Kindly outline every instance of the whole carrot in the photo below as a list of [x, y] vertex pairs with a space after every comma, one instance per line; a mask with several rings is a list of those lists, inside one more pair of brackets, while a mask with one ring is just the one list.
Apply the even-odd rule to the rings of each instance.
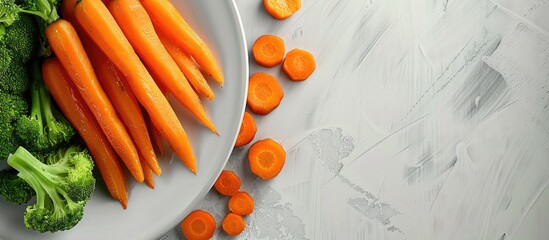
[[194, 173], [196, 173], [196, 160], [186, 133], [172, 108], [164, 95], [160, 90], [137, 55], [112, 16], [104, 4], [99, 0], [81, 0], [75, 5], [74, 14], [74, 18], [88, 34], [96, 44], [123, 73], [127, 78], [128, 84], [141, 104], [147, 111], [152, 121], [169, 143], [171, 147], [185, 165]]
[[209, 100], [213, 100], [215, 96], [213, 92], [200, 70], [198, 65], [196, 63], [185, 51], [178, 47], [172, 42], [165, 37], [161, 32], [157, 32], [160, 39], [163, 45], [187, 79], [198, 95], [205, 97]]
[[154, 26], [157, 30], [166, 34], [166, 37], [175, 43], [179, 47], [183, 49], [192, 56], [207, 74], [222, 85], [224, 84], [224, 79], [222, 71], [215, 59], [209, 48], [193, 29], [188, 24], [179, 13], [177, 9], [171, 4], [169, 0], [140, 0], [153, 21]]
[[91, 110], [106, 136], [109, 141], [115, 150], [120, 156], [132, 174], [138, 182], [142, 182], [144, 178], [137, 151], [133, 143], [122, 122], [117, 115], [111, 103], [101, 87], [98, 81], [90, 62], [78, 36], [72, 25], [66, 20], [60, 19], [47, 26], [45, 34], [49, 44], [72, 81], [76, 86], [88, 106]]
[[59, 61], [54, 58], [50, 58], [43, 63], [42, 68], [42, 73], [45, 84], [66, 118], [75, 128], [86, 144], [92, 156], [95, 163], [99, 170], [111, 196], [121, 203], [124, 209], [127, 207], [128, 196], [127, 187], [124, 170], [119, 161], [118, 157], [90, 111], [76, 87], [71, 81]]
[[157, 35], [148, 14], [138, 0], [112, 0], [109, 4], [108, 8], [137, 53], [155, 78], [166, 86], [168, 91], [184, 106], [202, 123], [213, 132], [217, 133], [216, 129], [201, 103], [199, 98], [190, 85], [184, 75], [164, 47]]
[[[149, 170], [144, 169], [142, 164], [145, 180], [147, 181], [147, 171], [152, 170], [157, 176], [161, 176], [161, 170], [155, 153], [152, 144], [141, 108], [132, 91], [128, 86], [125, 76], [118, 70], [82, 29], [77, 22], [74, 22], [75, 29], [80, 37], [86, 51], [89, 55], [89, 59], [94, 66], [94, 70], [102, 87], [109, 98], [133, 139], [138, 148], [140, 161], [145, 160], [148, 164]], [[66, 0], [62, 6], [62, 15], [69, 21], [73, 21], [76, 0]]]

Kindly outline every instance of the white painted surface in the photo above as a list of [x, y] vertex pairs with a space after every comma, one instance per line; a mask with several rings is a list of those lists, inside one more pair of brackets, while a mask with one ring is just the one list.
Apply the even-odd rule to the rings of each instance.
[[[277, 179], [266, 182], [253, 177], [246, 162], [247, 147], [234, 150], [227, 167], [242, 177], [244, 190], [251, 192], [257, 202], [255, 213], [245, 219], [249, 226], [240, 239], [549, 239], [549, 195], [546, 191], [549, 180], [549, 1], [545, 0], [370, 0], [302, 0], [303, 8], [288, 20], [276, 21], [263, 10], [262, 1], [240, 0], [238, 4], [242, 17], [249, 47], [261, 34], [277, 34], [285, 40], [288, 50], [297, 47], [309, 50], [317, 58], [317, 70], [308, 81], [297, 83], [290, 82], [278, 68], [268, 69], [260, 67], [250, 59], [251, 73], [264, 70], [277, 76], [287, 94], [279, 108], [267, 116], [255, 116], [258, 127], [257, 140], [269, 137], [280, 141], [288, 153], [287, 164]], [[210, 210], [219, 222], [227, 212], [226, 199], [211, 191], [201, 205], [195, 207]], [[177, 228], [166, 235], [165, 239], [181, 238]], [[216, 239], [228, 238], [219, 230]]]

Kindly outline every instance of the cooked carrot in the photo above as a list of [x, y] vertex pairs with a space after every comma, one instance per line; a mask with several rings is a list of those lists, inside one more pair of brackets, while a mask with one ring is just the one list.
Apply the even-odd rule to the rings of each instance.
[[196, 159], [185, 131], [182, 126], [180, 121], [164, 95], [160, 90], [137, 55], [112, 16], [104, 4], [99, 0], [79, 0], [74, 9], [74, 18], [98, 46], [127, 78], [128, 84], [141, 104], [147, 111], [152, 121], [166, 139], [174, 151], [191, 172], [196, 173]]
[[222, 222], [222, 229], [230, 236], [236, 236], [243, 232], [244, 228], [245, 229], [246, 225], [242, 217], [242, 216], [232, 213], [228, 213], [225, 217]]
[[154, 179], [153, 172], [147, 161], [143, 158], [141, 154], [140, 155], [140, 160], [141, 164], [144, 174], [144, 181], [149, 188], [154, 189]]
[[283, 69], [290, 79], [294, 81], [304, 81], [315, 71], [316, 67], [316, 63], [313, 55], [309, 52], [305, 50], [301, 49], [294, 49], [287, 53], [286, 57], [283, 63]]
[[284, 93], [281, 87], [276, 78], [267, 73], [259, 72], [251, 76], [249, 80], [248, 92], [247, 97], [247, 103], [250, 108], [254, 113], [258, 114], [265, 115], [269, 113], [276, 108], [277, 108], [281, 101], [284, 96]]
[[46, 29], [45, 34], [51, 48], [66, 71], [70, 78], [74, 83], [88, 106], [91, 110], [106, 136], [109, 141], [115, 150], [120, 156], [130, 172], [138, 182], [142, 182], [144, 178], [138, 155], [137, 150], [123, 124], [117, 115], [115, 110], [99, 83], [87, 55], [73, 26], [66, 20], [61, 19], [51, 23]]
[[179, 68], [162, 44], [145, 9], [138, 0], [112, 0], [108, 7], [111, 13], [138, 54], [156, 79], [164, 84], [169, 92], [203, 124], [213, 132], [217, 134], [216, 128], [202, 105], [198, 96], [192, 88]]
[[195, 210], [188, 215], [181, 223], [181, 229], [183, 234], [187, 239], [192, 240], [203, 240], [210, 239], [214, 234], [216, 227], [215, 219], [209, 212], [202, 210]]
[[266, 67], [273, 67], [281, 63], [283, 60], [285, 52], [285, 44], [283, 40], [279, 37], [275, 35], [263, 35], [256, 39], [252, 47], [252, 51], [255, 61], [260, 65]]
[[286, 152], [282, 146], [274, 140], [268, 138], [255, 142], [250, 148], [248, 154], [248, 158], [251, 170], [255, 175], [265, 180], [271, 179], [275, 177], [279, 174], [283, 167], [285, 163]]
[[175, 44], [193, 57], [206, 73], [223, 86], [224, 80], [223, 73], [216, 61], [210, 49], [206, 44], [187, 23], [179, 13], [179, 11], [173, 6], [169, 0], [140, 0], [153, 21], [154, 26], [157, 30], [166, 34], [166, 37], [175, 43]]
[[228, 170], [223, 170], [218, 178], [214, 184], [214, 188], [221, 194], [227, 196], [231, 196], [238, 192], [240, 188], [241, 184], [239, 177], [232, 171]]
[[[109, 98], [132, 138], [141, 156], [157, 176], [161, 176], [161, 170], [155, 153], [151, 141], [141, 108], [131, 89], [128, 85], [126, 78], [95, 45], [93, 42], [85, 41], [87, 46], [90, 59], [94, 67], [95, 72], [102, 87]], [[86, 34], [81, 34], [82, 38], [87, 38]]]
[[231, 197], [228, 203], [229, 210], [234, 213], [241, 216], [248, 215], [252, 213], [254, 209], [254, 201], [252, 197], [246, 192], [238, 192]]
[[162, 32], [157, 32], [160, 39], [162, 43], [177, 65], [184, 74], [187, 79], [198, 95], [205, 97], [209, 100], [213, 100], [215, 96], [195, 61], [185, 52], [180, 48], [167, 39]]
[[251, 142], [255, 136], [257, 129], [255, 122], [251, 114], [247, 112], [244, 112], [244, 114], [240, 129], [235, 143], [235, 147], [240, 147], [245, 145]]
[[94, 161], [100, 172], [109, 192], [113, 198], [119, 201], [125, 210], [127, 206], [128, 196], [126, 180], [124, 170], [120, 163], [117, 155], [104, 134], [76, 87], [69, 78], [61, 64], [56, 58], [51, 58], [42, 63], [42, 73], [45, 84], [66, 118], [75, 128], [84, 141]]
[[266, 10], [270, 15], [276, 19], [281, 20], [288, 18], [301, 8], [301, 0], [264, 0], [264, 6]]
[[161, 156], [165, 156], [165, 152], [163, 144], [163, 138], [160, 132], [157, 127], [153, 124], [150, 118], [146, 113], [145, 111], [144, 115], [148, 130], [151, 140], [154, 144], [156, 149]]

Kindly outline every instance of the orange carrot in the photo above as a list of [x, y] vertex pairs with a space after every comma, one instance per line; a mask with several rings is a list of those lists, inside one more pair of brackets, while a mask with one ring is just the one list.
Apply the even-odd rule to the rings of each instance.
[[227, 196], [231, 196], [238, 192], [240, 188], [241, 184], [239, 177], [232, 171], [228, 170], [223, 170], [218, 178], [214, 184], [214, 188], [221, 194]]
[[290, 79], [294, 81], [304, 81], [313, 73], [316, 68], [316, 63], [313, 55], [309, 52], [305, 50], [299, 49], [294, 49], [287, 53], [286, 57], [283, 63], [283, 69]]
[[150, 19], [146, 11], [138, 0], [112, 0], [108, 6], [111, 13], [138, 54], [156, 79], [164, 84], [172, 95], [184, 106], [203, 124], [213, 132], [217, 134], [215, 127], [202, 105], [198, 96], [194, 91], [177, 65], [163, 46], [157, 35]]
[[143, 169], [144, 175], [144, 181], [149, 188], [154, 189], [154, 181], [153, 172], [147, 161], [143, 158], [141, 154], [140, 155], [140, 159], [141, 165]]
[[148, 131], [151, 138], [151, 140], [154, 144], [156, 148], [156, 149], [161, 156], [165, 156], [165, 152], [163, 144], [163, 138], [160, 132], [157, 127], [153, 124], [148, 114], [144, 114], [145, 120], [147, 124]]
[[281, 20], [288, 18], [301, 8], [301, 0], [264, 0], [264, 6], [266, 10], [270, 15], [276, 19]]
[[212, 53], [206, 44], [187, 23], [179, 13], [177, 9], [173, 6], [169, 0], [140, 0], [153, 21], [154, 27], [159, 31], [164, 33], [168, 39], [174, 42], [175, 44], [193, 57], [206, 73], [223, 86], [224, 80], [223, 74]]
[[252, 197], [246, 192], [238, 192], [231, 197], [228, 203], [229, 210], [234, 213], [241, 216], [248, 215], [252, 213], [254, 209], [254, 201]]
[[51, 48], [77, 88], [88, 106], [91, 110], [109, 141], [115, 150], [120, 156], [134, 177], [138, 182], [142, 182], [144, 178], [136, 148], [131, 139], [122, 122], [117, 115], [115, 110], [99, 83], [87, 55], [73, 26], [66, 20], [61, 19], [51, 23], [46, 29], [45, 34]]
[[269, 138], [262, 140], [258, 141], [251, 146], [248, 153], [248, 158], [251, 170], [254, 174], [263, 179], [266, 180], [272, 179], [278, 175], [284, 166], [285, 162], [286, 153], [284, 149], [280, 144]]
[[116, 22], [104, 4], [99, 0], [80, 0], [76, 5], [74, 11], [74, 18], [98, 46], [127, 78], [128, 84], [141, 104], [147, 111], [152, 121], [169, 143], [171, 147], [183, 163], [188, 167], [191, 172], [196, 173], [196, 160], [186, 133], [182, 126], [180, 121], [167, 100], [154, 81], [126, 38]]
[[214, 234], [216, 227], [215, 219], [209, 212], [202, 210], [195, 210], [188, 215], [181, 223], [181, 229], [185, 237], [190, 240], [206, 240], [211, 238]]
[[160, 39], [162, 43], [177, 65], [184, 74], [187, 79], [198, 95], [205, 97], [209, 100], [213, 100], [215, 96], [212, 90], [204, 77], [195, 61], [185, 52], [180, 48], [167, 39], [162, 32], [157, 32]]
[[235, 147], [240, 147], [245, 145], [251, 142], [255, 136], [257, 129], [255, 122], [251, 114], [247, 112], [245, 112], [243, 118], [239, 132], [235, 143]]
[[247, 103], [250, 108], [254, 113], [258, 114], [265, 115], [269, 113], [273, 110], [278, 107], [284, 95], [284, 93], [281, 87], [276, 78], [269, 74], [261, 72], [256, 73], [250, 77], [249, 82], [247, 98]]
[[123, 169], [115, 152], [93, 116], [76, 87], [71, 81], [59, 61], [55, 58], [51, 58], [42, 63], [42, 73], [45, 84], [66, 118], [75, 128], [86, 144], [94, 161], [100, 172], [109, 192], [113, 198], [119, 201], [122, 205], [124, 209], [127, 207], [128, 195], [125, 174]]
[[225, 217], [222, 222], [222, 229], [230, 236], [236, 236], [243, 232], [244, 228], [245, 229], [246, 225], [242, 217], [242, 216], [232, 213], [228, 213]]
[[125, 78], [119, 71], [92, 42], [89, 52], [90, 59], [94, 65], [95, 71], [98, 76], [99, 81], [105, 92], [113, 104], [118, 114], [124, 123], [141, 155], [148, 165], [158, 177], [161, 175], [161, 170], [151, 142], [146, 123], [143, 116], [140, 105], [129, 87]]
[[266, 67], [273, 67], [281, 63], [283, 60], [285, 52], [285, 44], [283, 40], [279, 37], [275, 35], [263, 35], [256, 39], [253, 45], [252, 50], [253, 55], [256, 62], [260, 65]]

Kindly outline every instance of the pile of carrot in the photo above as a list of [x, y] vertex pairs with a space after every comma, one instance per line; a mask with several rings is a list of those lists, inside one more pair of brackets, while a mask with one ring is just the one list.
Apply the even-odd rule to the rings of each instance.
[[[252, 55], [256, 62], [261, 66], [269, 68], [282, 64], [282, 69], [290, 80], [297, 82], [307, 80], [316, 69], [316, 63], [313, 55], [308, 51], [296, 48], [286, 53], [284, 40], [277, 35], [264, 35], [257, 38], [252, 47]], [[229, 211], [222, 220], [221, 227], [226, 235], [233, 236], [241, 234], [246, 228], [245, 216], [252, 214], [254, 207], [254, 199], [246, 192], [240, 191], [241, 185], [240, 178], [232, 171], [223, 169], [212, 187], [221, 195], [230, 197], [228, 204]], [[282, 170], [285, 164], [286, 152], [282, 145], [270, 138], [255, 141], [249, 148], [247, 157], [251, 172], [260, 179], [267, 180], [275, 178]], [[247, 105], [253, 114], [268, 115], [280, 105], [285, 93], [282, 87], [274, 76], [265, 72], [257, 72], [250, 77], [247, 95]], [[213, 237], [217, 228], [215, 220], [210, 213], [201, 208], [190, 213], [181, 223], [181, 229], [186, 239], [209, 239]], [[264, 7], [270, 15], [279, 20], [286, 19], [295, 13], [301, 6], [301, 0], [264, 0]], [[257, 132], [257, 127], [253, 115], [246, 111], [243, 116], [239, 132], [234, 147], [243, 147], [253, 141]]]
[[215, 96], [206, 79], [210, 77], [220, 84], [224, 83], [223, 73], [209, 48], [168, 0], [62, 0], [62, 18], [48, 25], [44, 33], [54, 55], [44, 62], [42, 70], [45, 83], [65, 116], [74, 126], [88, 147], [112, 197], [117, 200], [126, 208], [128, 200], [127, 180], [124, 175], [125, 167], [137, 182], [145, 182], [149, 187], [154, 188], [154, 175], [160, 176], [162, 172], [155, 150], [163, 155], [162, 139], [165, 139], [173, 150], [191, 172], [197, 173], [196, 159], [185, 131], [167, 99], [168, 92], [209, 130], [218, 135], [217, 130], [202, 103], [200, 97], [213, 100]]

